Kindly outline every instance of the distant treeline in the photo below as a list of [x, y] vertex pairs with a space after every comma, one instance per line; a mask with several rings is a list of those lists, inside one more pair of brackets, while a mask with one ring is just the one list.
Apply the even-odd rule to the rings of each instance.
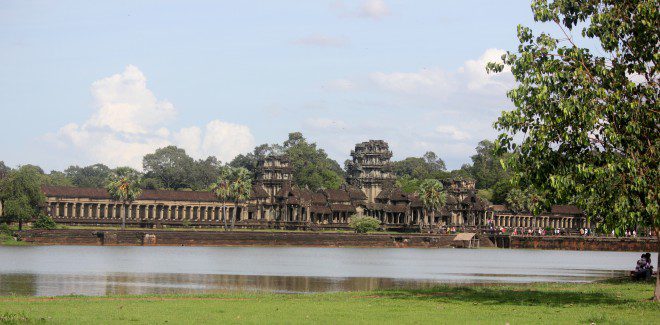
[[[328, 157], [327, 153], [315, 144], [308, 142], [300, 132], [294, 132], [281, 144], [263, 144], [255, 147], [251, 153], [237, 155], [231, 162], [223, 163], [213, 156], [196, 160], [188, 155], [185, 150], [174, 146], [164, 147], [144, 156], [141, 186], [145, 189], [161, 189], [202, 191], [208, 189], [217, 179], [225, 166], [246, 168], [256, 179], [257, 165], [259, 160], [271, 154], [288, 156], [296, 185], [314, 190], [325, 188], [338, 188], [345, 182], [346, 173], [339, 163]], [[438, 179], [457, 178], [474, 180], [480, 196], [494, 203], [505, 203], [511, 191], [511, 187], [508, 173], [503, 169], [500, 161], [502, 157], [495, 154], [494, 145], [490, 140], [483, 140], [477, 146], [475, 155], [471, 157], [472, 163], [463, 165], [460, 169], [448, 171], [443, 160], [435, 153], [430, 151], [419, 157], [409, 157], [392, 163], [393, 172], [398, 176], [397, 185], [409, 193], [415, 192], [422, 181], [426, 179]], [[88, 166], [71, 166], [63, 171], [53, 171], [47, 173], [37, 165], [24, 165], [20, 168], [32, 169], [41, 176], [41, 184], [53, 186], [104, 187], [113, 170], [102, 163]], [[0, 178], [13, 170], [0, 161]]]

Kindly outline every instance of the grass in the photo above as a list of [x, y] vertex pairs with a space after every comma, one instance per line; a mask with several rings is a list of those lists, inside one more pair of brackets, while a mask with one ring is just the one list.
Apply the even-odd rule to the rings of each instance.
[[160, 295], [92, 297], [67, 296], [63, 297], [0, 297], [0, 323], [16, 324], [31, 323], [121, 323], [144, 324], [218, 323], [319, 323], [326, 324], [349, 323], [393, 323], [428, 324], [435, 323], [458, 324], [471, 323], [496, 324], [543, 323], [562, 324], [608, 324], [654, 324], [660, 317], [660, 304], [649, 301], [653, 293], [652, 283], [609, 282], [586, 284], [547, 284], [494, 286], [445, 286], [424, 290], [387, 290], [381, 291], [308, 294], [234, 293], [206, 295]]
[[[0, 246], [27, 246], [31, 244], [22, 241], [18, 241], [12, 236], [8, 234], [0, 233]], [[2, 324], [1, 321], [0, 324]]]

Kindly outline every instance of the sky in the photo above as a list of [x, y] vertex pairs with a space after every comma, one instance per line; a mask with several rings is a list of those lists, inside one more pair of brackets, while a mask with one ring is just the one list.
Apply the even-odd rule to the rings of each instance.
[[13, 167], [29, 163], [42, 166], [46, 170], [62, 170], [71, 165], [83, 166], [95, 163], [140, 168], [142, 156], [166, 145], [177, 145], [197, 159], [213, 155], [225, 163], [263, 143], [282, 143], [290, 132], [301, 131], [309, 141], [315, 142], [341, 165], [356, 143], [381, 138], [389, 143], [395, 159], [422, 155], [427, 151], [435, 151], [451, 170], [469, 162], [478, 141], [497, 137], [492, 125], [502, 110], [513, 108], [505, 93], [515, 84], [510, 72], [487, 75], [484, 65], [517, 47], [516, 25], [534, 26], [529, 0], [399, 1], [391, 0], [329, 1], [146, 1], [56, 1], [2, 0], [0, 8], [0, 160]]

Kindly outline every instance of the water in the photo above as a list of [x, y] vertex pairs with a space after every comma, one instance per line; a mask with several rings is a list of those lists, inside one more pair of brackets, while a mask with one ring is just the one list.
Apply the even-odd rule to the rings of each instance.
[[222, 247], [133, 247], [63, 246], [32, 246], [28, 247], [0, 247], [0, 296], [9, 294], [44, 296], [76, 294], [87, 295], [171, 293], [210, 293], [231, 290], [285, 292], [312, 292], [365, 290], [399, 288], [426, 288], [442, 283], [472, 283], [587, 282], [625, 274], [633, 267], [640, 253], [485, 249], [399, 249], [351, 248]]

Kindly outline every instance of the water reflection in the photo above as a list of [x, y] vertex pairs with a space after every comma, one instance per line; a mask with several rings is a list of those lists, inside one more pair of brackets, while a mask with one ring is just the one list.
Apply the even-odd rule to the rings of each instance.
[[46, 296], [75, 294], [90, 295], [183, 293], [210, 293], [224, 291], [312, 292], [368, 290], [398, 288], [427, 288], [442, 283], [472, 283], [586, 282], [625, 274], [638, 258], [638, 253], [517, 250], [399, 249], [232, 247], [110, 247], [51, 246], [47, 247], [0, 247], [0, 295], [12, 294]]

